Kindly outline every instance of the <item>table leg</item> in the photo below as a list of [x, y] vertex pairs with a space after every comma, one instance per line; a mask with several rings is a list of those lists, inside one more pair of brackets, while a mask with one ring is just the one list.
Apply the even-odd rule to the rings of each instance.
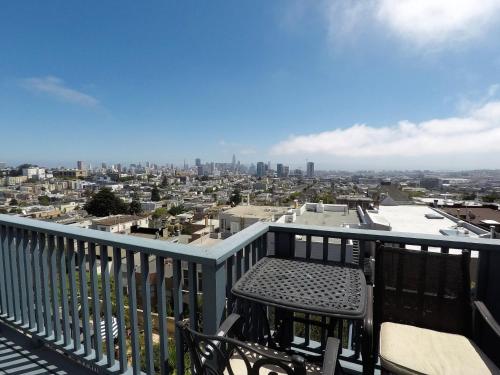
[[365, 375], [371, 375], [374, 373], [375, 359], [373, 336], [373, 287], [368, 285], [367, 290], [367, 310], [366, 315], [363, 322], [362, 343], [362, 347], [363, 373]]
[[284, 350], [289, 349], [294, 338], [293, 325], [293, 312], [287, 310], [276, 308], [275, 327], [276, 325], [276, 340], [278, 343], [280, 348]]

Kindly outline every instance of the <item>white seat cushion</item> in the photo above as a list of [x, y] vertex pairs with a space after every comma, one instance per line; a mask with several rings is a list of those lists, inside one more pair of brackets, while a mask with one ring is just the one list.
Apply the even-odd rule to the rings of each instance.
[[382, 366], [392, 372], [400, 374], [427, 374], [432, 375], [443, 374], [463, 375], [498, 374], [498, 370], [477, 346], [464, 336], [440, 332], [408, 325], [385, 322], [381, 324], [380, 341], [380, 357]]

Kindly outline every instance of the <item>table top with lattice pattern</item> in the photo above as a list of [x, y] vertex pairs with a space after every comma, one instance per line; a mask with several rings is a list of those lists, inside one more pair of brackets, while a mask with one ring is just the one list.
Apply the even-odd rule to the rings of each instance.
[[347, 265], [329, 264], [296, 259], [287, 259], [271, 257], [264, 257], [239, 279], [233, 287], [232, 292], [235, 296], [257, 302], [294, 311], [333, 317], [352, 319], [359, 319], [365, 317], [366, 307], [366, 282], [363, 272], [359, 269]]

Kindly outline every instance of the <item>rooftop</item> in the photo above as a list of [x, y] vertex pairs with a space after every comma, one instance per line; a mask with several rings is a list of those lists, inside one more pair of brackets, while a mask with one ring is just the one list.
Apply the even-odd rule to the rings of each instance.
[[98, 225], [109, 226], [120, 224], [143, 219], [144, 217], [133, 215], [117, 215], [115, 216], [111, 216], [100, 219], [96, 219], [95, 218], [94, 223]]
[[433, 209], [427, 206], [411, 205], [401, 205], [399, 206], [380, 206], [378, 212], [379, 213], [369, 212], [370, 217], [380, 223], [384, 221], [379, 219], [382, 217], [391, 226], [392, 231], [427, 234], [441, 234], [440, 230], [449, 228], [456, 225], [456, 223], [449, 219], [444, 217], [440, 219], [427, 218], [426, 215], [437, 214]]
[[451, 215], [458, 217], [459, 212], [462, 219], [467, 215], [467, 212], [469, 212], [468, 222], [478, 225], [482, 224], [491, 225], [496, 225], [496, 224], [488, 222], [488, 220], [493, 221], [500, 222], [500, 210], [496, 210], [491, 208], [485, 207], [469, 207], [465, 208], [447, 207], [443, 207], [442, 210]]
[[327, 211], [322, 212], [306, 211], [301, 214], [302, 215], [297, 215], [295, 223], [298, 224], [312, 225], [332, 227], [338, 226], [342, 226], [342, 224], [359, 224], [359, 220], [356, 210], [348, 210], [343, 212]]
[[220, 213], [222, 215], [228, 215], [240, 217], [250, 218], [254, 218], [266, 220], [271, 220], [274, 215], [282, 215], [286, 213], [289, 209], [288, 207], [268, 206], [241, 205], [240, 205], [235, 207], [234, 207]]

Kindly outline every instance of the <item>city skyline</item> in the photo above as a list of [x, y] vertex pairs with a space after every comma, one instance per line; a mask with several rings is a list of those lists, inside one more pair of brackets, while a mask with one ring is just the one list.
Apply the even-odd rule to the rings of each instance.
[[146, 160], [182, 164], [183, 159], [230, 160], [235, 152], [243, 164], [261, 159], [301, 166], [310, 158], [320, 169], [467, 169], [496, 167], [500, 152], [500, 48], [495, 37], [500, 31], [500, 6], [494, 0], [480, 6], [472, 1], [442, 1], [432, 7], [425, 0], [393, 4], [393, 0], [379, 0], [356, 6], [342, 0], [308, 3], [300, 0], [238, 4], [212, 1], [209, 5], [154, 2], [148, 6], [130, 2], [100, 4], [91, 1], [79, 4], [25, 2], [5, 4], [0, 19], [0, 43], [8, 52], [0, 62], [0, 126], [3, 138], [20, 142], [2, 142], [0, 159], [13, 164], [26, 160], [51, 165], [81, 159], [112, 162]]

